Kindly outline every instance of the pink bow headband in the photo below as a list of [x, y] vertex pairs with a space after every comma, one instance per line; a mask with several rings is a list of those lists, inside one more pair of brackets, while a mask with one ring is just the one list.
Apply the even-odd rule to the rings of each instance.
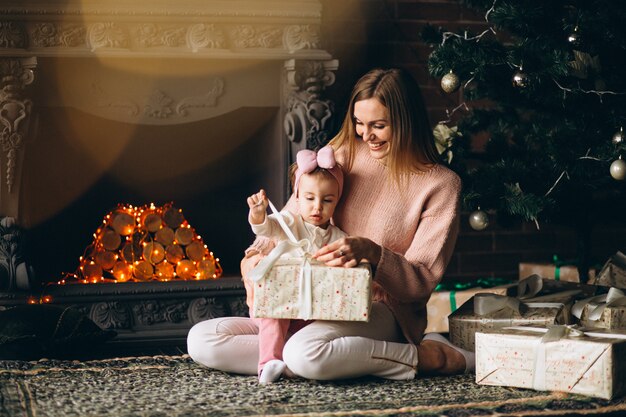
[[302, 150], [298, 152], [296, 157], [297, 169], [295, 173], [294, 192], [297, 196], [300, 177], [304, 174], [314, 171], [317, 167], [326, 169], [336, 180], [339, 186], [339, 191], [338, 195], [341, 196], [344, 178], [342, 170], [337, 164], [334, 155], [334, 149], [330, 146], [325, 146], [317, 152], [310, 150]]

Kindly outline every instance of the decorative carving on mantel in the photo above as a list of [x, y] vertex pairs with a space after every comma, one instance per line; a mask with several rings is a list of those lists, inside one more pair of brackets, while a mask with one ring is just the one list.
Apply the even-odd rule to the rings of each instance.
[[20, 290], [30, 290], [33, 286], [34, 274], [32, 268], [24, 261], [24, 246], [23, 242], [24, 232], [17, 224], [16, 219], [11, 217], [0, 217], [0, 292]]
[[333, 126], [334, 103], [330, 100], [323, 98], [324, 89], [334, 83], [335, 77], [333, 72], [338, 68], [338, 60], [317, 61], [305, 60], [290, 60], [285, 63], [287, 82], [289, 91], [285, 100], [286, 112], [284, 119], [284, 127], [286, 136], [292, 144], [292, 162], [296, 152], [304, 148], [311, 149], [316, 149], [327, 143]]
[[25, 48], [27, 45], [27, 37], [23, 25], [16, 22], [10, 21], [0, 21], [0, 48]]
[[223, 303], [215, 298], [208, 298], [204, 297], [195, 299], [190, 302], [187, 312], [190, 323], [194, 324], [204, 320], [225, 316], [225, 309]]
[[138, 323], [145, 325], [151, 325], [156, 323], [167, 322], [176, 323], [187, 320], [187, 315], [188, 301], [166, 302], [154, 300], [147, 300], [133, 306], [133, 309], [137, 319]]
[[108, 112], [111, 118], [116, 119], [120, 116], [126, 121], [137, 121], [142, 116], [157, 120], [184, 118], [190, 115], [190, 109], [198, 109], [216, 107], [218, 98], [224, 94], [224, 80], [218, 76], [207, 79], [207, 84], [211, 86], [209, 90], [202, 94], [189, 96], [177, 100], [161, 89], [155, 89], [146, 97], [134, 97], [126, 96], [120, 97], [110, 93], [111, 89], [101, 85], [100, 80], [94, 80], [91, 84], [91, 92], [95, 100], [95, 106]]
[[130, 312], [124, 304], [119, 302], [101, 302], [92, 304], [89, 314], [90, 318], [103, 329], [127, 329], [131, 328], [132, 321]]
[[64, 21], [53, 20], [49, 21], [0, 21], [0, 48], [15, 49], [20, 55], [25, 51], [32, 55], [46, 56], [79, 55], [90, 55], [94, 53], [110, 53], [118, 56], [187, 55], [185, 54], [216, 55], [255, 56], [261, 50], [267, 50], [283, 57], [302, 51], [311, 51], [307, 54], [321, 57], [329, 57], [326, 52], [320, 50], [320, 24], [251, 23], [243, 24], [205, 21], [200, 23], [196, 21], [165, 24], [157, 21], [136, 22], [125, 19], [94, 22]]
[[96, 23], [87, 27], [87, 43], [91, 51], [94, 51], [99, 48], [130, 48], [130, 42], [131, 40], [127, 25], [125, 25], [114, 22], [109, 22], [105, 23]]
[[27, 59], [0, 59], [0, 130], [0, 148], [6, 158], [5, 177], [8, 194], [12, 194], [17, 167], [18, 155], [23, 149], [24, 143], [32, 108], [32, 101], [24, 96], [25, 87], [33, 82], [36, 63], [36, 58]]

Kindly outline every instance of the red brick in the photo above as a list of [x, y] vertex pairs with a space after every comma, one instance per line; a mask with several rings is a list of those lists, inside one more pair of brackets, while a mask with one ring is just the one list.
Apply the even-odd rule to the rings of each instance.
[[495, 235], [495, 243], [494, 248], [496, 252], [507, 251], [554, 251], [556, 244], [556, 236], [552, 233], [519, 233], [501, 232]]
[[378, 21], [368, 22], [366, 28], [367, 39], [371, 42], [380, 42], [403, 41], [405, 36], [399, 31], [397, 26], [391, 21], [385, 20]]
[[399, 21], [397, 25], [404, 37], [406, 41], [421, 41], [421, 32], [424, 26], [425, 22], [420, 22], [410, 21], [412, 22], [404, 21], [405, 22]]
[[425, 86], [422, 90], [423, 95], [424, 99], [428, 106], [433, 106], [453, 108], [457, 105], [458, 101], [455, 95], [450, 95], [442, 91], [439, 86], [433, 87]]
[[460, 234], [457, 240], [455, 248], [455, 252], [471, 253], [472, 252], [491, 252], [494, 248], [494, 234], [490, 233], [475, 233], [471, 234], [467, 233], [468, 234]]
[[460, 270], [464, 273], [472, 273], [488, 271], [499, 274], [504, 273], [512, 273], [518, 270], [519, 259], [520, 259], [518, 254], [505, 253], [473, 254], [469, 253], [464, 253], [459, 255]]
[[461, 15], [461, 6], [457, 3], [446, 3], [408, 2], [398, 3], [398, 19], [410, 19], [430, 21], [437, 20], [458, 20]]
[[485, 23], [485, 17], [486, 11], [481, 11], [473, 9], [466, 7], [461, 7], [460, 12], [460, 18], [459, 20], [463, 21], [467, 21], [480, 22]]

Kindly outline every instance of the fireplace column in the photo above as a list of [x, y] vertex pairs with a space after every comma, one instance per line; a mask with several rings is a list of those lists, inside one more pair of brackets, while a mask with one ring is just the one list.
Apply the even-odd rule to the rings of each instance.
[[29, 270], [23, 258], [23, 249], [21, 239], [21, 231], [19, 226], [20, 214], [19, 208], [22, 171], [26, 142], [29, 137], [29, 127], [32, 115], [32, 101], [26, 94], [26, 87], [34, 81], [34, 70], [37, 62], [35, 57], [23, 58], [8, 57], [0, 59], [0, 291], [21, 289], [25, 290], [30, 288], [29, 275]]
[[288, 164], [295, 162], [297, 152], [303, 149], [318, 149], [326, 144], [331, 138], [335, 123], [334, 104], [331, 100], [325, 99], [323, 95], [325, 88], [332, 85], [336, 79], [334, 73], [338, 68], [338, 60], [306, 60], [292, 59], [285, 62], [286, 76], [286, 93], [284, 98], [285, 114], [283, 121], [284, 130], [289, 143], [289, 151]]

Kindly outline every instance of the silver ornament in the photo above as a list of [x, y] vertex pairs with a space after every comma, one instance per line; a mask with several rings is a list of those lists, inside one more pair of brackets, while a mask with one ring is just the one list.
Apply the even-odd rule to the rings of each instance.
[[615, 180], [619, 180], [621, 181], [625, 179], [626, 177], [626, 162], [620, 158], [612, 162], [610, 166], [610, 174]]
[[470, 214], [469, 219], [469, 223], [473, 230], [481, 231], [488, 227], [489, 223], [489, 219], [488, 214], [479, 209]]
[[523, 72], [523, 71], [520, 67], [520, 70], [515, 73], [514, 74], [512, 80], [513, 86], [516, 87], [521, 88], [525, 88], [529, 86], [530, 82], [530, 80], [527, 74]]
[[625, 138], [623, 130], [623, 127], [620, 127], [620, 130], [615, 133], [612, 138], [612, 143], [616, 145], [623, 143]]
[[450, 70], [450, 72], [442, 77], [441, 82], [441, 86], [443, 90], [447, 93], [451, 93], [457, 90], [460, 85], [460, 81], [459, 77]]

